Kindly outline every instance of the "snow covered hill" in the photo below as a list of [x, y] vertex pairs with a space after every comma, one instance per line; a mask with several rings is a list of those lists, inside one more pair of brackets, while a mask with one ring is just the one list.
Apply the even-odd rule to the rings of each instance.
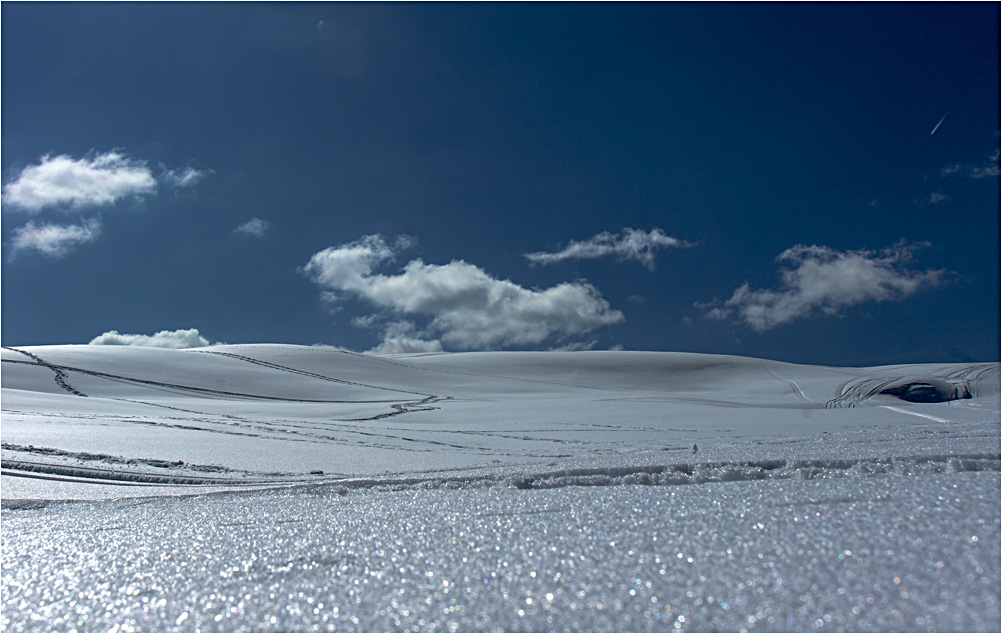
[[371, 356], [322, 347], [243, 345], [181, 350], [110, 346], [47, 346], [2, 349], [3, 630], [131, 629], [160, 630], [744, 630], [999, 630], [999, 364], [934, 364], [856, 368], [808, 366], [729, 356], [646, 352], [512, 352]]

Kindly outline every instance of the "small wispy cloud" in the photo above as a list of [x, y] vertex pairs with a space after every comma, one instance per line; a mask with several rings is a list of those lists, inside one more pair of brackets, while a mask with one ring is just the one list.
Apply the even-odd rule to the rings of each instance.
[[[399, 238], [392, 244], [380, 235], [368, 235], [354, 242], [328, 248], [315, 254], [301, 271], [322, 288], [323, 299], [337, 303], [348, 297], [362, 299], [378, 307], [382, 312], [379, 317], [405, 315], [426, 321], [423, 327], [387, 329], [382, 350], [401, 349], [405, 338], [420, 341], [431, 349], [439, 342], [462, 349], [495, 349], [501, 347], [539, 344], [550, 339], [562, 340], [588, 333], [600, 327], [623, 322], [623, 314], [613, 309], [594, 287], [584, 282], [563, 283], [544, 290], [528, 289], [507, 280], [497, 279], [475, 265], [462, 261], [453, 261], [444, 265], [427, 264], [419, 259], [412, 260], [397, 274], [378, 273], [377, 269], [395, 258], [401, 250], [414, 244], [413, 238]], [[354, 320], [356, 325], [370, 327], [379, 322], [377, 317]]]
[[590, 351], [594, 349], [598, 342], [594, 338], [593, 340], [573, 342], [563, 345], [555, 347], [551, 347], [548, 351], [557, 352], [569, 352]]
[[778, 290], [762, 289], [753, 291], [747, 283], [738, 288], [727, 301], [696, 305], [710, 319], [726, 319], [735, 315], [752, 329], [761, 332], [812, 314], [818, 311], [826, 315], [838, 315], [841, 309], [865, 302], [901, 300], [922, 290], [942, 284], [947, 274], [944, 270], [915, 270], [908, 268], [915, 250], [928, 244], [908, 244], [902, 241], [879, 252], [863, 250], [841, 252], [826, 246], [798, 245], [786, 250], [777, 257], [777, 261], [789, 264], [781, 269], [781, 284]]
[[337, 76], [347, 79], [356, 79], [364, 73], [370, 53], [369, 48], [370, 44], [364, 32], [340, 22], [320, 20], [316, 27], [317, 38], [315, 41], [316, 51], [328, 70]]
[[523, 255], [532, 264], [547, 265], [573, 259], [595, 259], [608, 256], [614, 256], [620, 260], [631, 260], [636, 261], [653, 271], [656, 267], [654, 258], [660, 249], [672, 247], [681, 248], [693, 246], [692, 243], [667, 235], [662, 229], [656, 228], [648, 232], [625, 227], [619, 235], [608, 232], [603, 232], [583, 241], [572, 241], [564, 248], [555, 252], [536, 252]]
[[94, 241], [99, 237], [101, 230], [101, 222], [96, 219], [88, 219], [79, 224], [52, 224], [46, 223], [40, 224], [30, 221], [25, 225], [14, 230], [10, 244], [9, 260], [13, 261], [20, 253], [34, 251], [49, 258], [58, 259], [67, 255], [79, 245]]
[[171, 169], [161, 163], [160, 166], [161, 172], [159, 180], [169, 186], [178, 189], [191, 187], [195, 185], [207, 176], [212, 173], [212, 170], [200, 170], [191, 166], [175, 169]]
[[957, 176], [975, 179], [980, 179], [1000, 176], [1000, 149], [996, 148], [993, 153], [989, 156], [987, 161], [979, 165], [965, 164], [955, 164], [941, 169], [940, 173], [942, 177], [953, 176]]
[[154, 347], [173, 349], [184, 349], [210, 346], [209, 340], [202, 336], [196, 328], [171, 331], [163, 330], [152, 335], [132, 334], [123, 334], [115, 330], [108, 331], [91, 340], [88, 345], [108, 345]]
[[234, 229], [234, 233], [238, 233], [253, 236], [259, 238], [263, 237], [269, 230], [272, 224], [269, 221], [254, 217], [245, 223]]

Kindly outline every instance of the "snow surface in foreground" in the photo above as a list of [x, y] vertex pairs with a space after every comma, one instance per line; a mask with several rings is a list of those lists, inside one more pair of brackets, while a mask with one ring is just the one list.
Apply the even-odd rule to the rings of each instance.
[[[445, 630], [998, 630], [1000, 626], [999, 364], [941, 364], [832, 369], [716, 355], [617, 352], [444, 354], [373, 357], [322, 348], [252, 345], [186, 351], [81, 345], [3, 349], [2, 630]], [[971, 395], [969, 399], [917, 404], [881, 392], [897, 393]]]

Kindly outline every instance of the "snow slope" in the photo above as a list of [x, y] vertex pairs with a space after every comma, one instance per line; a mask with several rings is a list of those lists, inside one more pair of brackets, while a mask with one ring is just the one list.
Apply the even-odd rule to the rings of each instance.
[[630, 352], [460, 353], [377, 357], [318, 347], [243, 345], [183, 350], [105, 346], [45, 346], [2, 349], [2, 629], [7, 630], [310, 630], [979, 630], [999, 630], [999, 364], [935, 364], [834, 369], [720, 355]]

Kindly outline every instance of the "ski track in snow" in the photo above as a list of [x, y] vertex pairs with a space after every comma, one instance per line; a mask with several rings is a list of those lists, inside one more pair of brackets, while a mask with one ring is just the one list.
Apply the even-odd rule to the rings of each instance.
[[919, 412], [911, 411], [901, 408], [893, 406], [883, 405], [882, 407], [886, 409], [908, 415], [916, 416], [942, 423], [949, 423], [949, 420], [926, 414]]
[[763, 366], [767, 372], [777, 379], [786, 383], [789, 384], [792, 389], [799, 397], [805, 401], [815, 402], [804, 394], [799, 385], [794, 381], [783, 378], [770, 368]]

